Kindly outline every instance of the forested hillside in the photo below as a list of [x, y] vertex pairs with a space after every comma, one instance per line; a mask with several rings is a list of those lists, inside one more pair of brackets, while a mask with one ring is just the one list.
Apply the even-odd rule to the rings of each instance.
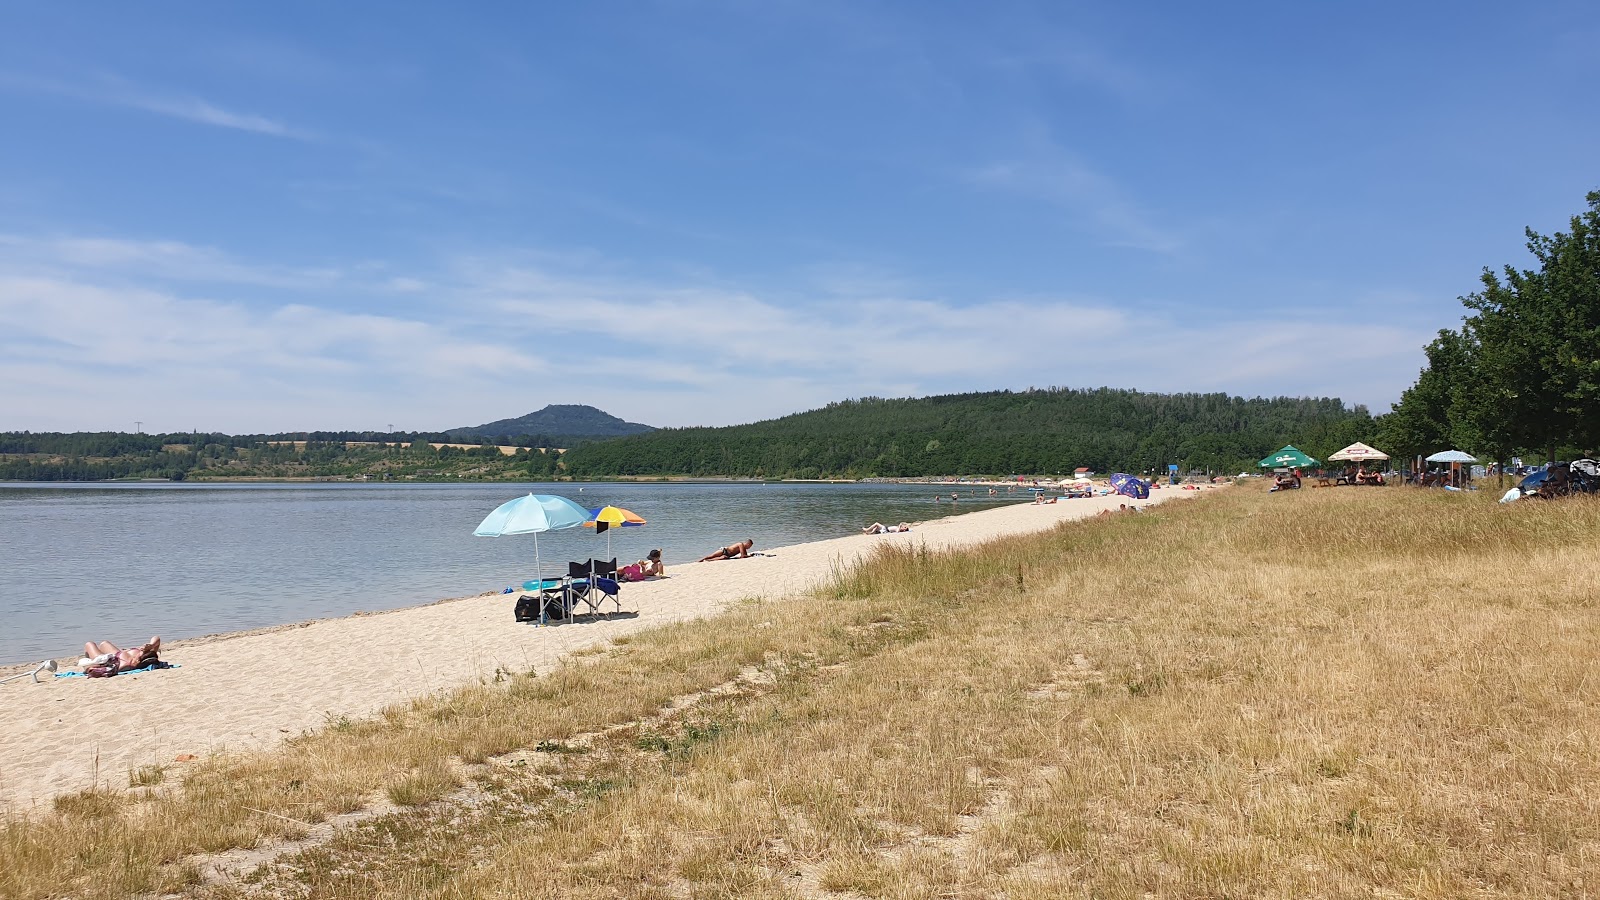
[[526, 445], [507, 455], [496, 446], [456, 447], [429, 440], [431, 436], [360, 433], [314, 433], [310, 435], [234, 436], [220, 434], [32, 433], [0, 433], [0, 481], [95, 481], [128, 478], [182, 480], [245, 478], [368, 478], [391, 479], [469, 478], [483, 480], [517, 480], [548, 478], [555, 475], [559, 453]]
[[1103, 388], [987, 392], [912, 399], [865, 398], [834, 403], [824, 408], [764, 422], [729, 427], [669, 429], [587, 445], [569, 452], [562, 460], [567, 473], [579, 477], [618, 475], [716, 475], [799, 478], [1034, 473], [1068, 473], [1080, 465], [1100, 471], [1161, 469], [1173, 462], [1188, 470], [1238, 471], [1290, 441], [1318, 458], [1352, 442], [1371, 439], [1372, 419], [1364, 408], [1347, 409], [1337, 398], [1244, 399], [1223, 394], [1158, 394]]

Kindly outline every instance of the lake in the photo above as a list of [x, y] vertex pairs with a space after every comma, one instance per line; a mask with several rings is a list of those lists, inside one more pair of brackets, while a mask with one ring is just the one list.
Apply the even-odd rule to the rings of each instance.
[[[538, 535], [539, 555], [549, 573], [570, 559], [612, 558], [625, 565], [659, 546], [669, 568], [749, 536], [757, 550], [846, 535], [871, 522], [920, 521], [1032, 498], [1024, 491], [989, 499], [984, 487], [943, 485], [738, 483], [386, 484], [260, 483], [242, 484], [96, 483], [92, 484], [0, 484], [0, 664], [79, 654], [86, 639], [138, 644], [154, 634], [176, 639], [410, 606], [519, 585], [534, 574], [534, 536], [478, 538], [471, 532], [494, 506], [527, 492], [560, 494], [591, 508], [613, 503], [639, 513], [649, 524], [612, 530], [609, 554], [605, 536], [585, 527]], [[963, 498], [953, 505], [947, 498], [956, 487]]]

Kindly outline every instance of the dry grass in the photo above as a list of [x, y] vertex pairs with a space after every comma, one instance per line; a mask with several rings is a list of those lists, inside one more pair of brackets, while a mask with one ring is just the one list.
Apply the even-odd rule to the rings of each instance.
[[[1600, 892], [1600, 569], [1594, 563], [1600, 501], [1495, 506], [1490, 497], [1399, 489], [1271, 494], [1248, 487], [1142, 514], [1087, 522], [950, 556], [886, 550], [820, 595], [638, 635], [607, 657], [395, 709], [369, 722], [340, 723], [273, 753], [207, 762], [173, 785], [125, 801], [102, 793], [61, 798], [54, 813], [8, 824], [0, 834], [0, 895], [22, 897], [174, 891], [202, 896], [687, 897], [1584, 896]], [[203, 880], [199, 854], [311, 836], [313, 841], [245, 879]], [[385, 803], [403, 808], [315, 839], [313, 829], [332, 815]]]

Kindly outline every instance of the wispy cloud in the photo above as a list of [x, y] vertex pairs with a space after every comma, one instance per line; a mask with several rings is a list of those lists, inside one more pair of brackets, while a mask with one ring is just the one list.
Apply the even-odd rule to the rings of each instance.
[[424, 281], [394, 273], [382, 264], [368, 263], [334, 266], [286, 266], [242, 260], [220, 249], [178, 241], [82, 236], [38, 236], [0, 233], [0, 271], [41, 276], [68, 274], [70, 278], [113, 279], [122, 284], [141, 281], [186, 282], [213, 285], [235, 285], [303, 291], [337, 289], [369, 293], [415, 294], [427, 289]]
[[1115, 180], [1064, 151], [1054, 150], [1028, 158], [988, 163], [969, 172], [970, 180], [981, 186], [1027, 196], [1062, 208], [1099, 232], [1102, 244], [1145, 250], [1166, 255], [1176, 254], [1186, 245], [1182, 236], [1170, 229], [1157, 224], [1155, 216], [1131, 199]]
[[132, 109], [199, 124], [301, 141], [315, 141], [318, 135], [264, 115], [227, 109], [196, 95], [183, 92], [167, 92], [135, 84], [119, 76], [102, 74], [93, 78], [72, 82], [5, 73], [0, 73], [0, 88], [16, 92], [59, 96], [94, 104]]
[[166, 97], [151, 95], [126, 94], [113, 100], [133, 108], [203, 124], [307, 141], [312, 135], [292, 128], [282, 122], [259, 115], [227, 111], [197, 97]]
[[1018, 72], [1057, 74], [1069, 80], [1093, 86], [1123, 100], [1143, 102], [1165, 89], [1151, 74], [1073, 35], [1047, 30], [1044, 34], [1029, 33], [1018, 38], [1027, 47], [995, 51], [988, 58], [989, 63], [999, 68]]

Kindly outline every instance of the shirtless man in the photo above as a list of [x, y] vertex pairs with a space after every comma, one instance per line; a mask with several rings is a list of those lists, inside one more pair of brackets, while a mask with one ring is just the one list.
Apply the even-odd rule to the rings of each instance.
[[750, 550], [753, 546], [753, 539], [746, 540], [724, 547], [700, 560], [702, 562], [738, 558], [747, 558]]

